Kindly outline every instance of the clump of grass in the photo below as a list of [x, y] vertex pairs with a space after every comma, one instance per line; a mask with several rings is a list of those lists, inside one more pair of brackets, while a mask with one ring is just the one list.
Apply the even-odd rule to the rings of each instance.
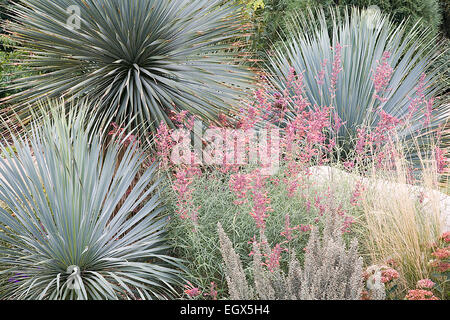
[[[209, 288], [211, 282], [216, 283], [219, 297], [228, 296], [225, 272], [221, 263], [222, 258], [219, 246], [219, 236], [217, 232], [217, 222], [222, 225], [225, 233], [229, 235], [236, 253], [240, 256], [247, 278], [253, 281], [251, 252], [252, 248], [251, 239], [258, 235], [259, 231], [251, 214], [251, 203], [238, 205], [233, 202], [237, 199], [229, 187], [230, 176], [234, 173], [223, 173], [216, 171], [210, 173], [205, 172], [200, 176], [196, 177], [191, 186], [193, 190], [193, 202], [198, 208], [198, 220], [195, 224], [189, 219], [181, 219], [175, 213], [171, 218], [168, 228], [174, 255], [185, 260], [185, 265], [189, 272], [191, 282], [200, 288]], [[280, 172], [269, 179], [267, 185], [267, 191], [271, 201], [270, 206], [272, 210], [266, 220], [265, 234], [270, 245], [282, 243], [287, 239], [281, 234], [285, 229], [285, 216], [289, 214], [291, 226], [317, 226], [322, 227], [325, 217], [320, 216], [320, 209], [315, 206], [316, 197], [322, 197], [322, 203], [328, 206], [330, 201], [341, 204], [343, 209], [353, 216], [360, 215], [358, 208], [351, 206], [348, 200], [351, 190], [330, 184], [318, 185], [311, 180], [303, 192], [303, 196], [289, 197], [285, 184], [277, 182], [285, 173], [282, 167]], [[294, 251], [299, 261], [303, 263], [305, 248], [309, 239], [310, 231], [302, 231], [298, 229], [293, 232], [295, 238], [285, 245]], [[168, 212], [176, 213], [176, 194], [168, 192], [167, 204]], [[281, 255], [281, 268], [287, 272], [289, 261], [288, 255]], [[346, 240], [357, 233], [353, 228], [351, 233], [344, 234]], [[333, 187], [333, 195], [328, 198], [329, 186]]]
[[368, 187], [365, 193], [363, 203], [366, 231], [364, 244], [373, 263], [383, 263], [389, 260], [394, 262], [400, 274], [400, 290], [404, 291], [407, 287], [414, 288], [418, 280], [430, 277], [431, 270], [429, 265], [430, 255], [430, 248], [443, 231], [444, 227], [444, 213], [441, 207], [441, 200], [443, 196], [438, 190], [438, 178], [435, 161], [428, 160], [421, 158], [421, 174], [415, 185], [408, 184], [410, 177], [407, 163], [398, 147], [399, 155], [395, 160], [395, 169], [391, 171], [383, 171], [372, 170], [368, 177]]

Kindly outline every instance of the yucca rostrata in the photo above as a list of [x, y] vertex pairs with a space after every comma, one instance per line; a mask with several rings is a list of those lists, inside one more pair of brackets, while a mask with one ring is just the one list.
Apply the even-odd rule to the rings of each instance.
[[16, 3], [11, 8], [14, 18], [6, 28], [13, 39], [30, 54], [22, 63], [36, 72], [31, 76], [23, 77], [10, 85], [22, 92], [3, 101], [15, 105], [14, 110], [23, 117], [30, 115], [25, 105], [36, 103], [42, 97], [73, 99], [86, 97], [93, 101], [100, 102], [98, 116], [108, 118], [112, 116], [116, 123], [133, 123], [136, 128], [154, 130], [163, 121], [172, 125], [171, 116], [184, 109], [203, 119], [214, 120], [219, 113], [226, 114], [235, 107], [245, 87], [249, 85], [249, 72], [236, 62], [237, 57], [231, 49], [226, 50], [228, 41], [239, 35], [240, 10], [233, 4], [225, 4], [218, 0], [200, 0], [194, 1], [172, 0], [29, 0]]
[[[301, 76], [303, 83], [301, 95], [306, 98], [311, 108], [317, 106], [329, 106], [341, 123], [338, 132], [337, 143], [350, 149], [359, 129], [363, 126], [374, 127], [382, 120], [380, 111], [402, 121], [405, 129], [398, 133], [405, 138], [432, 130], [448, 121], [450, 114], [450, 105], [447, 100], [440, 96], [444, 90], [445, 82], [440, 80], [440, 74], [445, 70], [445, 64], [436, 62], [446, 49], [433, 35], [432, 30], [424, 28], [418, 23], [409, 29], [406, 22], [397, 25], [389, 16], [367, 10], [352, 9], [344, 10], [343, 15], [339, 9], [330, 9], [332, 25], [328, 25], [325, 12], [321, 10], [313, 11], [288, 18], [291, 26], [287, 40], [282, 43], [269, 58], [268, 67], [272, 74], [270, 81], [278, 91], [292, 95], [298, 95], [289, 84], [294, 76]], [[289, 105], [291, 112], [295, 114], [295, 106]]]
[[[0, 298], [18, 299], [164, 299], [174, 293], [173, 285], [181, 281], [178, 260], [167, 255], [167, 245], [164, 235], [167, 220], [160, 216], [163, 211], [157, 191], [158, 181], [153, 178], [156, 165], [150, 167], [137, 179], [145, 158], [135, 143], [123, 144], [125, 136], [116, 136], [106, 149], [101, 135], [92, 133], [97, 126], [94, 117], [86, 120], [88, 104], [80, 106], [51, 104], [51, 113], [41, 122], [33, 121], [31, 131], [23, 137], [13, 135], [13, 145], [8, 145], [4, 138], [0, 143], [0, 202], [4, 205], [0, 209]], [[117, 154], [125, 149], [120, 161]]]

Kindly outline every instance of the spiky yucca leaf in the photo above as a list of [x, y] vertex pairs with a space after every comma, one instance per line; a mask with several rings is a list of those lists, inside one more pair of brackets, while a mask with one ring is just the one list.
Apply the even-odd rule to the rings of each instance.
[[96, 128], [94, 119], [86, 120], [87, 103], [77, 114], [75, 105], [69, 113], [62, 111], [63, 106], [51, 106], [51, 115], [45, 117], [42, 127], [34, 122], [31, 131], [23, 137], [13, 136], [13, 142], [10, 147], [3, 140], [0, 144], [0, 200], [7, 209], [0, 208], [0, 278], [9, 279], [1, 282], [0, 293], [6, 299], [141, 299], [164, 298], [173, 291], [172, 285], [180, 280], [179, 261], [164, 254], [168, 246], [164, 236], [166, 220], [159, 217], [162, 209], [153, 176], [156, 166], [149, 168], [130, 189], [144, 158], [135, 145], [131, 144], [126, 148], [120, 161], [118, 155], [124, 147], [118, 137], [105, 149], [101, 135], [89, 134]]
[[87, 97], [92, 101], [101, 102], [99, 116], [114, 116], [117, 123], [133, 121], [136, 127], [154, 129], [162, 121], [171, 124], [171, 111], [187, 110], [203, 119], [214, 120], [219, 113], [227, 113], [232, 110], [250, 79], [245, 68], [235, 63], [237, 56], [225, 48], [224, 41], [232, 39], [239, 35], [240, 13], [236, 6], [219, 0], [26, 0], [10, 8], [16, 19], [6, 27], [14, 40], [30, 53], [27, 59], [22, 63], [37, 72], [32, 76], [22, 78], [11, 86], [23, 92], [5, 101], [18, 105], [14, 110], [23, 116], [27, 115], [25, 104], [32, 104], [44, 97], [63, 97], [67, 99]]
[[[426, 73], [424, 93], [424, 99], [441, 94], [444, 85], [438, 78], [443, 66], [430, 69], [441, 51], [445, 51], [432, 35], [431, 30], [423, 28], [418, 24], [409, 29], [405, 23], [397, 25], [387, 16], [371, 10], [346, 9], [342, 15], [338, 9], [330, 9], [333, 23], [330, 32], [323, 10], [311, 11], [307, 14], [291, 17], [291, 32], [283, 45], [275, 50], [275, 54], [269, 57], [269, 69], [273, 72], [272, 82], [280, 90], [284, 89], [291, 65], [298, 74], [304, 75], [305, 94], [312, 106], [333, 106], [338, 115], [347, 124], [340, 129], [341, 144], [354, 138], [356, 129], [364, 125], [375, 126], [379, 120], [377, 110], [382, 109], [391, 115], [404, 120], [410, 111], [411, 99], [417, 98], [417, 90], [422, 74]], [[423, 128], [425, 116], [424, 112], [416, 112], [410, 120], [411, 127], [404, 135], [409, 135], [413, 132], [427, 130], [447, 121], [450, 114], [450, 104], [442, 98], [435, 101], [431, 124]], [[374, 97], [375, 91], [372, 77], [386, 50], [391, 53], [388, 62], [394, 70], [386, 91], [382, 95], [386, 101], [382, 102]], [[331, 95], [332, 83], [333, 63], [336, 57], [336, 47], [339, 43], [342, 47], [340, 63], [343, 68], [337, 79], [335, 96]], [[323, 85], [318, 79], [326, 60]]]

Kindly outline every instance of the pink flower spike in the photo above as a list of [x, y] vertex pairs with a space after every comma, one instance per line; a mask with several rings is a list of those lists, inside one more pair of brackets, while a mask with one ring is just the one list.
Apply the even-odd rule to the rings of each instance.
[[201, 293], [201, 289], [194, 287], [189, 281], [187, 285], [185, 285], [186, 290], [184, 291], [190, 298], [194, 298], [200, 295]]
[[283, 252], [288, 250], [284, 248], [282, 248], [280, 244], [277, 244], [273, 249], [271, 253], [267, 258], [266, 263], [263, 263], [263, 265], [267, 266], [269, 270], [269, 271], [273, 272], [279, 267], [281, 255], [282, 251]]
[[435, 156], [437, 171], [440, 174], [444, 173], [446, 166], [447, 159], [444, 157], [444, 153], [442, 149], [438, 147], [436, 147], [435, 150]]
[[386, 92], [393, 73], [393, 69], [390, 65], [388, 61], [390, 57], [390, 52], [386, 51], [383, 54], [381, 62], [377, 61], [377, 66], [372, 78], [373, 83], [375, 88], [375, 92], [374, 97], [383, 103], [384, 103], [388, 100], [380, 95]]
[[319, 72], [317, 77], [316, 78], [317, 83], [320, 87], [321, 86], [323, 85], [325, 81], [324, 82], [325, 75], [325, 71], [328, 61], [327, 59], [324, 59], [323, 63], [321, 64], [322, 68], [320, 72]]
[[331, 81], [331, 85], [330, 90], [331, 96], [333, 99], [336, 95], [336, 87], [338, 80], [339, 75], [343, 69], [342, 66], [342, 60], [341, 62], [342, 54], [341, 56], [342, 47], [338, 41], [333, 49], [334, 53], [334, 59], [332, 68]]
[[299, 225], [292, 227], [290, 227], [290, 218], [289, 214], [286, 214], [285, 219], [285, 230], [280, 234], [283, 236], [289, 241], [290, 241], [296, 237], [292, 235], [293, 231], [301, 229]]

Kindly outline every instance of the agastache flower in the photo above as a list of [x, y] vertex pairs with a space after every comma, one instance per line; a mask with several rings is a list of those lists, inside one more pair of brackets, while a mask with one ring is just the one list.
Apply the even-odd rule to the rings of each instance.
[[424, 122], [424, 126], [428, 126], [431, 122], [433, 107], [434, 102], [434, 98], [428, 99], [430, 100], [425, 101], [425, 110], [424, 115], [425, 117]]
[[350, 216], [345, 216], [344, 219], [343, 224], [341, 230], [342, 234], [347, 233], [351, 231], [351, 228], [352, 226], [355, 222], [354, 218]]
[[397, 118], [396, 117], [389, 114], [383, 110], [381, 110], [378, 114], [380, 118], [380, 120], [377, 125], [374, 132], [371, 137], [372, 142], [379, 146], [384, 142], [386, 141], [386, 139], [391, 132], [399, 125], [401, 121]]
[[408, 118], [410, 119], [416, 112], [419, 109], [420, 105], [424, 103], [425, 101], [424, 89], [425, 87], [425, 80], [426, 76], [425, 73], [422, 73], [421, 78], [420, 76], [419, 82], [416, 88], [416, 96], [414, 99], [410, 98], [410, 104], [408, 107], [409, 111]]
[[363, 128], [358, 128], [357, 131], [357, 141], [355, 149], [357, 154], [362, 155], [365, 153], [365, 147], [367, 143], [367, 133], [365, 129]]
[[334, 112], [333, 115], [334, 123], [333, 128], [336, 133], [338, 133], [340, 129], [346, 122], [343, 122], [341, 118], [339, 116], [337, 112]]
[[310, 225], [300, 225], [300, 231], [303, 232], [308, 232], [312, 230], [312, 226]]
[[314, 205], [319, 211], [319, 216], [323, 216], [326, 210], [326, 205], [321, 202], [322, 198], [320, 196], [316, 196]]
[[177, 122], [178, 126], [178, 127], [182, 127], [183, 123], [184, 123], [186, 118], [188, 114], [188, 111], [186, 110], [184, 110], [180, 112], [175, 116], [175, 121]]
[[346, 170], [351, 171], [355, 166], [355, 165], [354, 161], [346, 161], [345, 163], [344, 161], [344, 166]]

